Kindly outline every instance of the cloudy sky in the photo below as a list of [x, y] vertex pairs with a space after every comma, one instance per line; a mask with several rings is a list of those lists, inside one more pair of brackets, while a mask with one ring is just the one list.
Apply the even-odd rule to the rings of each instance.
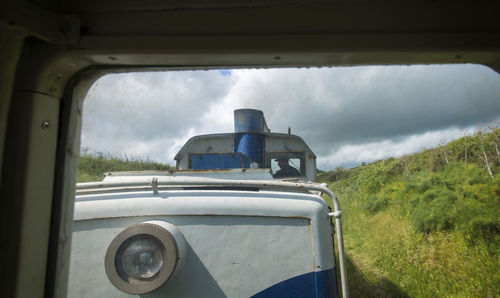
[[476, 65], [434, 65], [430, 66], [386, 66], [292, 69], [252, 69], [131, 73], [109, 75], [100, 79], [92, 86], [84, 103], [82, 147], [89, 151], [144, 158], [174, 165], [173, 157], [189, 137], [199, 134], [233, 132], [233, 109], [252, 108], [262, 110], [271, 132], [286, 132], [290, 125], [293, 134], [301, 135], [318, 157], [318, 169], [331, 170], [338, 166], [350, 167], [384, 158], [416, 152], [456, 138], [480, 124], [500, 119], [500, 75], [488, 68]]

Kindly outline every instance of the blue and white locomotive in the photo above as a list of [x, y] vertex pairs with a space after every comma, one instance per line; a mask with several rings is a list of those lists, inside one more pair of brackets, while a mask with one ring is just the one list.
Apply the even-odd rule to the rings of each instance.
[[[190, 139], [175, 157], [177, 171], [165, 172], [135, 172], [109, 173], [102, 182], [78, 183], [75, 206], [68, 297], [338, 297], [333, 238], [334, 230], [331, 219], [335, 217], [335, 227], [338, 241], [342, 291], [344, 297], [348, 297], [339, 206], [335, 195], [324, 185], [314, 183], [316, 175], [316, 156], [300, 137], [290, 134], [270, 133], [261, 111], [248, 109], [235, 110], [235, 133], [196, 136]], [[325, 193], [333, 199], [335, 209], [334, 213], [320, 196]]]

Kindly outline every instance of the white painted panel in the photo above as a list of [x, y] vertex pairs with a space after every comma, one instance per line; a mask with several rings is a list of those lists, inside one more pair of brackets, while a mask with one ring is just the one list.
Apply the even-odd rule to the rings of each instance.
[[[313, 238], [309, 218], [298, 218], [247, 216], [169, 216], [160, 218], [176, 225], [182, 232], [188, 244], [186, 262], [178, 275], [156, 291], [141, 297], [248, 297], [274, 284], [289, 278], [315, 270], [315, 261], [312, 242]], [[89, 220], [75, 222], [73, 240], [69, 285], [69, 297], [126, 297], [131, 296], [115, 289], [107, 279], [104, 269], [104, 256], [110, 242], [120, 231], [129, 226], [152, 218], [124, 218]]]

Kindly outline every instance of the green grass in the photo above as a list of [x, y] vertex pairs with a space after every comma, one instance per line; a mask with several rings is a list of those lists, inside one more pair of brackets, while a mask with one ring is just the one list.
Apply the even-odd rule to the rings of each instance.
[[[343, 222], [345, 245], [348, 262], [349, 287], [353, 297], [403, 297], [407, 295], [414, 297], [495, 297], [499, 295], [500, 273], [498, 244], [481, 239], [471, 242], [466, 234], [455, 231], [438, 232], [427, 234], [416, 231], [408, 218], [396, 207], [391, 207], [374, 215], [364, 210], [362, 202], [353, 198], [349, 193], [340, 191], [338, 194], [343, 211]], [[329, 187], [335, 189], [337, 185], [333, 184]]]
[[137, 158], [129, 159], [122, 158], [115, 156], [91, 155], [84, 155], [80, 157], [77, 178], [77, 182], [87, 182], [102, 181], [106, 173], [120, 171], [134, 171], [157, 170], [173, 170], [174, 168], [168, 165], [154, 162]]
[[[490, 147], [491, 167], [497, 177], [493, 180], [485, 170], [481, 160], [472, 158], [475, 148], [470, 149], [468, 163], [450, 147], [445, 147], [449, 152], [449, 164], [432, 149], [405, 158], [410, 174], [405, 173], [401, 159], [390, 159], [348, 170], [338, 169], [320, 175], [320, 180], [327, 182], [338, 197], [341, 205], [350, 293], [354, 297], [500, 297], [500, 207], [500, 165], [494, 160], [495, 153]], [[451, 143], [454, 147], [461, 143], [460, 139]]]

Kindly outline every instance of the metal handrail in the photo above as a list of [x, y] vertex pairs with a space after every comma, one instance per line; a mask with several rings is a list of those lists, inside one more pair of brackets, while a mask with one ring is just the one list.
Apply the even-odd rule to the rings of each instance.
[[335, 217], [335, 226], [337, 237], [340, 268], [342, 293], [344, 298], [349, 298], [347, 276], [341, 220], [341, 213], [339, 201], [334, 193], [328, 188], [326, 184], [321, 184], [309, 182], [291, 182], [275, 180], [240, 180], [193, 177], [177, 177], [161, 176], [147, 181], [143, 179], [139, 179], [123, 182], [101, 182], [81, 183], [77, 184], [77, 192], [87, 190], [100, 189], [105, 192], [111, 190], [115, 191], [120, 190], [141, 190], [152, 189], [154, 193], [165, 187], [200, 186], [198, 187], [210, 186], [235, 187], [233, 186], [246, 187], [253, 187], [263, 189], [296, 190], [305, 191], [318, 191], [327, 194], [332, 200], [334, 208], [334, 212], [327, 214], [331, 217]]

